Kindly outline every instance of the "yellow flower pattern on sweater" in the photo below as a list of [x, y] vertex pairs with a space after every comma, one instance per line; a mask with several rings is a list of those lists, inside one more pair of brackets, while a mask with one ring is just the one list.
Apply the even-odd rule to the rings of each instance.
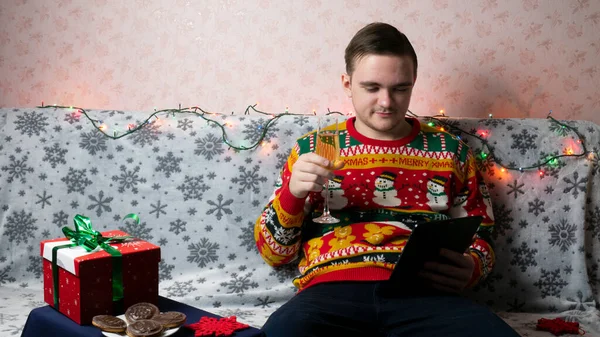
[[379, 245], [383, 240], [387, 236], [391, 235], [396, 227], [390, 226], [379, 226], [376, 224], [370, 223], [365, 225], [365, 229], [369, 232], [363, 234], [366, 241], [373, 245]]
[[308, 249], [307, 256], [308, 254], [308, 260], [311, 261], [317, 258], [318, 258], [321, 253], [320, 250], [323, 244], [323, 241], [319, 238], [315, 238], [308, 241], [309, 248]]
[[345, 248], [349, 246], [356, 238], [353, 234], [351, 236], [352, 230], [351, 226], [346, 226], [340, 227], [334, 229], [335, 238], [334, 238], [328, 242], [331, 247], [329, 251], [330, 252]]

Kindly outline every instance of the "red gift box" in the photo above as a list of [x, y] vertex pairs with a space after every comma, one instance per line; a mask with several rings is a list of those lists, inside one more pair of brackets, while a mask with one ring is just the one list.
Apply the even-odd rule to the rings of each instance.
[[[113, 262], [110, 254], [101, 249], [90, 252], [79, 246], [61, 249], [57, 250], [58, 282], [58, 304], [59, 311], [81, 325], [91, 324], [93, 316], [105, 314], [114, 315], [123, 314], [122, 310], [134, 304], [141, 302], [158, 303], [158, 286], [159, 276], [158, 267], [160, 260], [160, 247], [139, 239], [130, 239], [120, 243], [110, 243], [111, 246], [119, 250], [122, 255], [123, 295], [122, 303], [117, 306], [113, 303], [112, 276]], [[54, 289], [52, 266], [52, 247], [72, 243], [65, 238], [41, 241], [41, 254], [44, 258], [43, 262], [44, 284], [44, 301], [50, 305], [56, 308], [53, 295]], [[127, 236], [127, 233], [117, 230], [102, 232], [103, 237]], [[119, 312], [114, 311], [119, 307]]]

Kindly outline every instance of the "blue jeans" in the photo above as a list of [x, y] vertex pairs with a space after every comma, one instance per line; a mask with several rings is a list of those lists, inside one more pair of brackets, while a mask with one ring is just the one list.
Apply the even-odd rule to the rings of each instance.
[[519, 336], [513, 329], [487, 308], [460, 296], [436, 292], [431, 290], [406, 288], [402, 290], [391, 290], [388, 282], [333, 282], [314, 285], [300, 292], [271, 315], [262, 329], [267, 337], [345, 336], [372, 336], [376, 337], [409, 336], [413, 337], [466, 336], [505, 337]]

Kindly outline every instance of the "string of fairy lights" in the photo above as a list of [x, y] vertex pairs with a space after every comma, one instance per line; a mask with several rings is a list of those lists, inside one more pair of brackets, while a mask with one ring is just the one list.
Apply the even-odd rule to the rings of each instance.
[[[252, 111], [256, 113], [270, 117], [265, 124], [258, 127], [261, 134], [255, 142], [249, 146], [238, 145], [232, 144], [228, 137], [226, 129], [234, 126], [228, 122], [221, 123], [210, 117], [217, 116], [223, 116], [226, 114], [210, 112], [196, 106], [172, 109], [168, 109], [156, 110], [148, 116], [145, 120], [138, 124], [131, 123], [127, 125], [126, 130], [121, 131], [117, 130], [113, 130], [112, 135], [108, 131], [108, 126], [102, 120], [93, 118], [89, 115], [85, 109], [75, 106], [43, 105], [37, 107], [40, 108], [71, 109], [78, 119], [81, 115], [86, 117], [96, 129], [106, 136], [112, 139], [118, 139], [138, 131], [148, 124], [156, 123], [161, 120], [158, 115], [171, 116], [174, 118], [177, 114], [193, 114], [205, 120], [208, 124], [212, 124], [220, 128], [222, 136], [221, 138], [224, 144], [233, 149], [238, 151], [247, 150], [252, 150], [260, 146], [265, 144], [264, 140], [268, 133], [269, 129], [277, 120], [286, 116], [311, 116], [307, 114], [290, 113], [288, 108], [286, 107], [285, 113], [275, 114], [264, 112], [255, 108], [259, 104], [250, 105], [244, 110], [244, 115], [249, 115]], [[329, 111], [324, 115], [338, 115], [345, 116], [340, 111]], [[313, 115], [316, 115], [316, 110], [313, 110]]]
[[[265, 139], [270, 129], [279, 119], [291, 116], [308, 116], [317, 115], [316, 110], [312, 110], [312, 114], [300, 113], [290, 113], [287, 107], [283, 113], [275, 114], [262, 111], [256, 108], [258, 104], [250, 105], [244, 110], [244, 115], [255, 113], [269, 117], [263, 125], [257, 126], [260, 135], [254, 143], [248, 146], [234, 144], [229, 140], [227, 129], [234, 126], [229, 122], [219, 122], [214, 118], [226, 115], [222, 113], [209, 112], [197, 106], [182, 108], [180, 104], [178, 108], [155, 110], [145, 120], [138, 124], [132, 123], [128, 124], [125, 130], [113, 130], [111, 134], [103, 120], [92, 118], [85, 109], [74, 106], [44, 105], [43, 101], [39, 108], [69, 109], [75, 118], [79, 118], [82, 114], [99, 132], [112, 139], [118, 139], [136, 132], [150, 124], [159, 122], [162, 118], [175, 117], [179, 114], [192, 114], [219, 128], [221, 132], [221, 139], [228, 147], [237, 151], [243, 151], [252, 150], [266, 143]], [[481, 142], [482, 146], [481, 151], [476, 154], [476, 159], [482, 163], [493, 163], [499, 166], [502, 172], [509, 170], [522, 172], [528, 170], [538, 170], [540, 177], [544, 175], [544, 167], [554, 168], [560, 166], [560, 159], [567, 157], [586, 157], [592, 161], [595, 157], [595, 153], [587, 148], [583, 135], [575, 128], [552, 117], [551, 109], [546, 118], [557, 125], [556, 129], [565, 137], [570, 133], [577, 137], [576, 142], [580, 148], [576, 154], [572, 146], [568, 146], [563, 150], [562, 154], [548, 155], [538, 160], [533, 164], [520, 166], [504, 163], [501, 157], [496, 154], [494, 146], [490, 145], [489, 132], [485, 131], [478, 131], [472, 132], [464, 130], [453, 124], [448, 122], [449, 118], [442, 109], [436, 116], [418, 116], [409, 110], [407, 115], [427, 121], [429, 126], [453, 133], [460, 139], [463, 133]], [[328, 110], [325, 115], [336, 115], [347, 116], [352, 115]], [[493, 118], [493, 114], [489, 114], [489, 119]]]
[[[575, 153], [572, 146], [568, 146], [563, 149], [563, 154], [549, 155], [539, 160], [534, 164], [522, 166], [506, 164], [502, 161], [501, 157], [496, 155], [494, 147], [489, 144], [489, 134], [487, 131], [469, 132], [447, 122], [448, 116], [444, 113], [442, 109], [437, 116], [423, 117], [429, 121], [428, 125], [432, 127], [437, 127], [443, 131], [457, 130], [479, 140], [482, 145], [482, 151], [477, 155], [478, 160], [492, 162], [501, 167], [501, 171], [512, 170], [523, 172], [525, 170], [537, 169], [540, 176], [544, 176], [545, 172], [541, 169], [546, 166], [555, 168], [560, 166], [559, 158], [570, 157], [586, 157], [592, 161], [595, 157], [594, 151], [589, 151], [584, 140], [584, 136], [575, 128], [552, 117], [552, 110], [550, 110], [546, 118], [557, 125], [557, 129], [561, 135], [566, 135], [570, 132], [574, 133], [577, 137], [576, 142], [581, 148], [580, 153]], [[409, 111], [408, 114], [416, 118], [421, 117]], [[492, 113], [487, 116], [493, 118]], [[456, 136], [460, 139], [462, 137]]]

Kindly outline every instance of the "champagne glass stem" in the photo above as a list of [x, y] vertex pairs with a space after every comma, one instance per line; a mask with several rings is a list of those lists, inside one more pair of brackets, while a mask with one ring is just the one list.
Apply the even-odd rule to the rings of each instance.
[[323, 216], [329, 217], [330, 216], [329, 203], [329, 183], [327, 182], [326, 181], [325, 188], [326, 193], [324, 203]]

